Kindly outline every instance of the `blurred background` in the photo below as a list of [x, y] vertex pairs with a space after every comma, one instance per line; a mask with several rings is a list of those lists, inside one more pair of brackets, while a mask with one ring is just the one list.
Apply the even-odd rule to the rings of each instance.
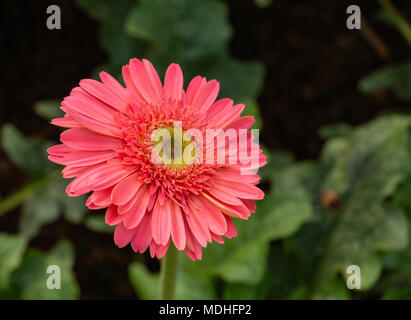
[[[349, 30], [346, 25], [348, 1], [224, 0], [85, 0], [26, 1], [1, 2], [2, 67], [0, 93], [0, 299], [148, 299], [156, 297], [159, 263], [148, 256], [136, 254], [128, 247], [120, 249], [114, 245], [111, 227], [105, 226], [102, 212], [86, 210], [85, 197], [69, 198], [64, 192], [67, 182], [59, 177], [60, 168], [47, 161], [46, 148], [58, 142], [61, 130], [49, 124], [49, 120], [60, 115], [59, 103], [82, 78], [94, 78], [103, 69], [119, 78], [122, 66], [132, 57], [150, 59], [162, 78], [167, 66], [174, 61], [182, 66], [186, 83], [197, 74], [220, 80], [222, 98], [227, 96], [247, 105], [245, 113], [257, 117], [255, 128], [261, 129], [260, 140], [270, 161], [261, 171], [266, 198], [257, 203], [257, 212], [246, 222], [236, 222], [239, 236], [223, 245], [213, 244], [203, 250], [203, 261], [193, 263], [183, 256], [176, 297], [184, 299], [411, 299], [411, 154], [410, 134], [411, 116], [411, 1], [366, 0], [356, 1], [361, 10], [361, 30]], [[62, 290], [50, 290], [45, 287], [47, 265], [60, 265], [62, 274]], [[61, 30], [49, 30], [46, 25], [48, 6], [55, 4], [61, 8]], [[347, 289], [347, 267], [357, 264], [361, 271], [361, 289]]]

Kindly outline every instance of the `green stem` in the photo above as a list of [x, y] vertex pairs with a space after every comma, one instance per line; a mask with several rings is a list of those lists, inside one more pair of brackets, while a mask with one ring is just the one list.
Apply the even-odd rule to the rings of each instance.
[[42, 178], [28, 184], [16, 192], [5, 198], [0, 201], [0, 216], [9, 211], [13, 209], [36, 194], [40, 190], [46, 186], [51, 182], [54, 181], [58, 174], [54, 173]]
[[381, 6], [385, 12], [391, 19], [395, 26], [396, 26], [411, 47], [411, 27], [406, 18], [402, 15], [400, 11], [396, 9], [390, 1], [391, 0], [379, 0], [379, 2]]
[[175, 291], [177, 278], [178, 268], [179, 253], [177, 249], [171, 243], [166, 255], [161, 261], [160, 281], [159, 288], [159, 300], [170, 300], [174, 299], [175, 295]]

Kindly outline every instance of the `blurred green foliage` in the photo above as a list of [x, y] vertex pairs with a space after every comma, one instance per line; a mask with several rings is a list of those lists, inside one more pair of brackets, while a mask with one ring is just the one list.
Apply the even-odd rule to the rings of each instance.
[[115, 2], [108, 0], [76, 0], [80, 7], [101, 23], [100, 35], [101, 43], [109, 55], [109, 60], [104, 68], [119, 76], [121, 66], [126, 65], [131, 57], [146, 58], [151, 61], [160, 75], [164, 75], [166, 69], [170, 63], [174, 62], [180, 64], [183, 70], [186, 86], [193, 77], [201, 75], [211, 79], [218, 79], [221, 85], [220, 97], [229, 97], [238, 103], [246, 103], [245, 113], [255, 116], [257, 121], [254, 127], [260, 128], [262, 124], [260, 117], [256, 99], [263, 83], [263, 67], [258, 62], [245, 62], [234, 59], [229, 55], [228, 42], [232, 34], [232, 29], [228, 20], [228, 10], [225, 4], [218, 0], [199, 1], [183, 0], [126, 0]]
[[[267, 150], [269, 162], [260, 172], [266, 187], [266, 199], [257, 202], [257, 212], [247, 221], [235, 221], [239, 236], [223, 244], [213, 243], [203, 250], [203, 260], [194, 263], [182, 254], [177, 289], [177, 299], [363, 299], [367, 298], [398, 299], [411, 299], [411, 244], [409, 237], [411, 226], [411, 154], [410, 133], [411, 117], [407, 115], [386, 115], [357, 127], [341, 123], [322, 128], [318, 134], [326, 141], [318, 160], [296, 161], [290, 153]], [[228, 44], [233, 32], [228, 20], [228, 8], [222, 1], [162, 0], [77, 0], [77, 5], [100, 24], [99, 36], [101, 45], [108, 55], [107, 65], [100, 67], [120, 78], [121, 67], [133, 57], [150, 59], [162, 76], [170, 62], [179, 63], [183, 69], [186, 86], [191, 78], [198, 74], [221, 81], [221, 97], [229, 97], [247, 106], [244, 113], [256, 117], [255, 129], [263, 127], [256, 99], [263, 84], [263, 67], [257, 62], [238, 61], [230, 56]], [[0, 233], [0, 298], [29, 299], [75, 299], [80, 297], [80, 289], [73, 271], [74, 249], [68, 240], [59, 241], [48, 253], [28, 247], [29, 242], [45, 226], [62, 216], [71, 223], [83, 223], [92, 231], [112, 234], [113, 228], [106, 225], [102, 215], [88, 213], [84, 205], [85, 197], [71, 198], [64, 193], [67, 182], [59, 178], [58, 167], [47, 160], [46, 148], [54, 143], [38, 137], [25, 137], [14, 125], [8, 124], [1, 128], [1, 146], [11, 162], [27, 174], [27, 185], [0, 200], [0, 216], [20, 206], [19, 234]], [[358, 88], [367, 94], [389, 89], [401, 100], [411, 101], [411, 63], [407, 61], [383, 67], [360, 81]], [[150, 272], [144, 263], [136, 261], [129, 265], [129, 280], [140, 299], [155, 299], [157, 294], [158, 274]], [[34, 107], [34, 113], [48, 120], [61, 116], [58, 100], [39, 101]], [[381, 0], [386, 19], [406, 36], [408, 27], [387, 0]], [[62, 290], [49, 290], [46, 286], [48, 265], [59, 265], [62, 272]], [[361, 267], [361, 289], [349, 290], [346, 285], [347, 269], [351, 264]], [[261, 7], [270, 5], [271, 1], [254, 0]]]
[[[340, 130], [341, 134], [327, 140], [320, 159], [316, 161], [286, 162], [271, 172], [271, 182], [273, 187], [264, 200], [257, 203], [257, 212], [247, 221], [236, 222], [239, 236], [223, 245], [213, 244], [204, 250], [204, 260], [194, 263], [183, 257], [182, 266], [183, 271], [178, 282], [178, 297], [182, 299], [210, 299], [214, 298], [247, 299], [285, 298], [296, 299], [349, 299], [353, 294], [346, 287], [347, 266], [358, 265], [361, 270], [361, 293], [370, 292], [380, 278], [386, 259], [391, 256], [391, 269], [394, 264], [394, 256], [398, 262], [409, 249], [409, 223], [403, 201], [396, 198], [404, 184], [409, 187], [409, 165], [411, 158], [408, 131], [411, 124], [411, 117], [400, 115], [392, 115], [379, 118], [366, 125], [348, 130]], [[130, 272], [133, 284], [147, 272], [141, 264], [133, 263]], [[144, 297], [151, 297], [145, 286], [135, 285], [138, 294]], [[324, 196], [332, 190], [336, 197], [328, 200]], [[405, 206], [411, 209], [409, 197]]]
[[[14, 208], [15, 206], [22, 205], [22, 213], [19, 223], [19, 230], [25, 235], [31, 238], [37, 234], [42, 225], [56, 221], [62, 214], [69, 221], [73, 223], [77, 223], [81, 222], [86, 211], [84, 204], [87, 197], [68, 197], [65, 192], [68, 182], [60, 178], [56, 171], [58, 167], [48, 160], [46, 151], [48, 147], [54, 144], [39, 138], [26, 138], [12, 124], [8, 124], [2, 127], [1, 134], [1, 140], [3, 149], [11, 160], [15, 165], [29, 174], [31, 182], [25, 187], [18, 191], [10, 197], [0, 202], [0, 215], [5, 212]], [[43, 114], [48, 113], [43, 109]], [[53, 109], [58, 107], [54, 104]]]
[[411, 101], [411, 92], [410, 88], [411, 80], [411, 61], [405, 61], [407, 62], [398, 63], [386, 66], [376, 71], [364, 78], [359, 82], [359, 89], [366, 93], [372, 93], [388, 89], [392, 90], [398, 99], [406, 101]]
[[[359, 83], [359, 89], [366, 93], [374, 93], [389, 89], [393, 91], [397, 98], [404, 101], [411, 101], [411, 94], [409, 89], [411, 85], [411, 60], [405, 60], [407, 61], [393, 63], [383, 67], [373, 72], [369, 75], [363, 78]], [[402, 35], [407, 43], [411, 46], [411, 26], [399, 10], [394, 7], [390, 0], [379, 0], [381, 7], [380, 15], [386, 23], [396, 28]]]
[[[29, 300], [56, 299], [60, 300], [65, 299], [78, 299], [80, 294], [80, 289], [73, 272], [74, 251], [70, 242], [66, 240], [61, 241], [47, 253], [42, 252], [36, 249], [26, 249], [27, 245], [27, 239], [22, 235], [13, 235], [0, 233], [0, 299], [24, 299]], [[61, 277], [60, 289], [49, 289], [47, 286], [47, 278], [53, 274], [47, 272], [48, 266], [56, 266], [60, 267]]]

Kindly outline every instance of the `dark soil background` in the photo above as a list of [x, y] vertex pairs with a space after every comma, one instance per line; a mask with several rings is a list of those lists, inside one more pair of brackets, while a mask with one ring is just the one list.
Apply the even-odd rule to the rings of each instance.
[[[258, 100], [264, 120], [264, 128], [261, 141], [271, 149], [283, 149], [293, 152], [298, 159], [312, 159], [318, 156], [322, 143], [317, 133], [321, 126], [338, 122], [344, 122], [355, 125], [363, 123], [373, 118], [379, 113], [391, 110], [405, 110], [408, 106], [396, 100], [391, 94], [365, 95], [358, 91], [357, 84], [360, 79], [377, 68], [393, 61], [401, 61], [409, 56], [410, 48], [396, 30], [377, 19], [378, 2], [371, 0], [356, 1], [368, 23], [387, 47], [390, 56], [382, 57], [366, 39], [362, 30], [351, 31], [346, 28], [346, 9], [353, 1], [332, 1], [328, 0], [304, 1], [275, 0], [268, 8], [259, 8], [250, 0], [228, 0], [234, 33], [231, 45], [232, 56], [246, 60], [258, 60], [265, 65], [266, 71], [264, 86]], [[98, 44], [98, 25], [76, 7], [74, 1], [8, 1], [0, 3], [1, 56], [2, 66], [0, 76], [0, 125], [11, 122], [27, 135], [37, 135], [57, 140], [60, 131], [33, 113], [33, 104], [42, 99], [62, 99], [83, 78], [87, 78], [94, 69], [105, 62], [106, 56]], [[67, 237], [73, 241], [76, 251], [75, 271], [82, 290], [82, 299], [135, 299], [135, 294], [128, 282], [127, 266], [136, 256], [130, 248], [121, 249], [115, 248], [111, 235], [97, 234], [81, 226], [71, 225], [62, 219], [44, 228], [30, 245], [46, 250], [53, 246], [59, 239]], [[5, 196], [18, 189], [26, 180], [25, 174], [11, 164], [0, 150], [0, 196]], [[62, 12], [62, 30], [46, 29], [46, 7], [51, 4], [58, 4]], [[0, 230], [11, 232], [17, 231], [18, 210], [4, 215], [0, 220]], [[411, 20], [411, 1], [394, 1], [396, 7]], [[157, 268], [155, 263], [150, 267]]]

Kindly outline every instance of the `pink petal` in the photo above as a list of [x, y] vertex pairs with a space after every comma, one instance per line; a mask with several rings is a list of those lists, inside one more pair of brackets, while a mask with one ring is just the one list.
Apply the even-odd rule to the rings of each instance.
[[260, 179], [259, 175], [254, 173], [245, 175], [242, 174], [241, 170], [226, 168], [221, 168], [217, 170], [216, 169], [215, 178], [218, 180], [222, 180], [227, 181], [231, 183], [236, 183], [234, 182], [240, 181], [254, 185], [259, 183]]
[[134, 204], [129, 211], [125, 213], [124, 223], [125, 227], [129, 228], [133, 228], [137, 226], [141, 221], [147, 210], [147, 206], [150, 198], [149, 192], [149, 188], [143, 185], [138, 191], [135, 196], [135, 200]]
[[261, 200], [264, 196], [264, 192], [257, 187], [251, 184], [245, 183], [238, 181], [234, 184], [228, 181], [222, 180], [215, 180], [215, 187], [221, 190], [226, 192], [230, 192], [240, 198], [246, 199]]
[[187, 248], [184, 250], [187, 256], [194, 262], [197, 260], [194, 254], [194, 252], [193, 252]]
[[205, 78], [202, 78], [201, 76], [197, 76], [191, 80], [188, 86], [185, 97], [185, 104], [187, 105], [194, 106], [193, 103], [195, 97], [198, 91], [204, 86], [206, 82]]
[[116, 152], [108, 150], [102, 151], [75, 151], [68, 154], [63, 157], [64, 164], [72, 166], [87, 166], [104, 162], [117, 156]]
[[134, 251], [142, 253], [147, 250], [148, 246], [149, 246], [152, 239], [151, 226], [151, 214], [146, 214], [142, 219], [139, 225], [137, 226], [134, 238], [132, 239], [131, 244]]
[[186, 220], [191, 231], [195, 238], [201, 246], [205, 247], [207, 244], [207, 242], [211, 242], [211, 236], [209, 231], [208, 226], [204, 219], [195, 207], [191, 203], [191, 201], [187, 199], [189, 207], [186, 212]]
[[150, 254], [153, 259], [155, 256], [160, 259], [164, 256], [167, 251], [169, 246], [169, 242], [165, 245], [161, 245], [157, 244], [153, 241], [151, 241], [150, 248]]
[[105, 220], [106, 224], [111, 225], [116, 225], [120, 224], [123, 220], [123, 216], [119, 215], [117, 209], [118, 208], [114, 205], [110, 205], [107, 210], [105, 216]]
[[129, 65], [125, 65], [122, 69], [122, 75], [127, 88], [128, 89], [134, 94], [139, 101], [145, 101], [144, 98], [140, 92], [137, 88], [133, 80], [131, 73], [130, 67]]
[[73, 151], [74, 150], [70, 148], [63, 144], [57, 144], [59, 145], [55, 145], [47, 149], [47, 151], [50, 155], [59, 156], [64, 156], [69, 153]]
[[153, 211], [152, 210], [154, 207], [155, 201], [156, 203], [157, 193], [153, 194], [151, 194], [150, 199], [147, 210], [149, 211]]
[[234, 217], [243, 219], [247, 219], [250, 215], [250, 213], [246, 206], [244, 204], [240, 205], [230, 205], [222, 202], [210, 195], [206, 193], [202, 192], [200, 192], [210, 203], [214, 205], [222, 212], [227, 215]]
[[218, 100], [211, 106], [207, 112], [207, 118], [209, 119], [218, 118], [217, 115], [222, 115], [228, 112], [232, 109], [233, 105], [233, 100], [228, 98], [224, 98]]
[[[106, 85], [98, 81], [91, 79], [85, 79], [80, 81], [80, 86], [88, 93], [107, 105], [119, 111], [123, 111], [126, 105], [126, 101], [122, 99], [115, 93], [116, 91], [120, 93], [124, 94], [124, 88], [120, 92], [121, 89], [117, 86], [115, 91], [110, 90]], [[103, 77], [109, 80], [107, 73]], [[110, 83], [113, 84], [113, 79], [109, 79]]]
[[[83, 170], [80, 166], [78, 169], [82, 170], [78, 176], [68, 185], [66, 189], [66, 193], [70, 196], [78, 196], [82, 195], [91, 191], [87, 183], [87, 181], [89, 177], [99, 166], [100, 165], [94, 165], [96, 166], [91, 166]], [[70, 167], [66, 167], [66, 169]]]
[[91, 190], [102, 190], [110, 187], [119, 182], [125, 178], [133, 172], [128, 169], [124, 168], [121, 163], [108, 163], [100, 165], [94, 169], [92, 173], [89, 175], [87, 183]]
[[219, 82], [215, 80], [210, 80], [212, 81], [207, 82], [204, 86], [200, 87], [192, 102], [192, 105], [200, 110], [200, 111], [205, 112], [208, 110], [215, 100], [218, 94], [219, 90]]
[[213, 187], [206, 191], [209, 195], [210, 194], [217, 199], [225, 203], [234, 205], [238, 205], [242, 204], [241, 200], [237, 197], [228, 191], [223, 189], [224, 188], [219, 188], [217, 184], [216, 183]]
[[254, 201], [247, 199], [242, 199], [242, 201], [246, 207], [247, 207], [250, 212], [250, 213], [254, 213], [256, 209], [256, 203], [255, 205]]
[[[96, 99], [84, 92], [80, 91], [81, 90], [75, 91], [75, 95], [70, 95], [64, 99], [62, 105], [68, 112], [73, 111], [84, 115], [99, 121], [106, 124], [117, 126], [117, 124], [114, 120], [118, 115], [118, 111], [108, 106], [102, 102]], [[81, 83], [83, 83], [88, 80], [82, 80]]]
[[202, 256], [202, 248], [201, 246], [195, 238], [192, 233], [187, 223], [185, 223], [185, 230], [187, 242], [187, 245], [185, 249], [186, 254], [194, 261], [197, 260], [201, 260]]
[[65, 164], [63, 158], [66, 155], [73, 151], [74, 150], [70, 148], [63, 144], [59, 144], [51, 147], [46, 151], [49, 153], [48, 159], [58, 164], [62, 164], [63, 165]]
[[86, 170], [90, 168], [90, 166], [81, 167], [77, 167], [67, 166], [62, 170], [62, 176], [65, 178], [72, 178], [76, 177], [82, 173]]
[[152, 87], [152, 89], [157, 98], [161, 100], [162, 97], [164, 93], [163, 87], [160, 79], [155, 69], [151, 63], [151, 62], [145, 59], [142, 59], [143, 64], [146, 72], [147, 77]]
[[87, 208], [91, 210], [97, 210], [106, 208], [107, 207], [98, 206], [93, 203], [86, 203]]
[[222, 244], [224, 243], [224, 239], [219, 235], [215, 234], [216, 233], [211, 232], [212, 239], [216, 242]]
[[227, 224], [227, 232], [223, 235], [226, 237], [231, 239], [232, 237], [236, 237], [237, 235], [237, 231], [235, 226], [233, 222], [230, 217], [226, 216], [225, 217]]
[[182, 71], [179, 65], [172, 63], [168, 68], [165, 75], [164, 86], [165, 95], [170, 98], [177, 100], [181, 100], [183, 93], [183, 76]]
[[[128, 213], [135, 204], [135, 203], [139, 198], [136, 194], [130, 201], [125, 204], [121, 206], [119, 206], [119, 214], [124, 214]], [[151, 196], [147, 209], [147, 211], [151, 211], [152, 209], [152, 207], [150, 207], [150, 203], [151, 203], [153, 196]], [[149, 188], [147, 185], [146, 187], [150, 189], [150, 193], [153, 185], [152, 183]], [[144, 189], [140, 189], [140, 191], [145, 192], [145, 190]], [[156, 197], [154, 195], [154, 201]]]
[[153, 239], [157, 244], [165, 245], [169, 241], [171, 229], [171, 210], [169, 200], [168, 200], [163, 203], [163, 206], [161, 206], [158, 200], [154, 206], [152, 218], [152, 224], [151, 224]]
[[66, 115], [62, 118], [56, 118], [52, 120], [51, 119], [51, 124], [62, 127], [67, 128], [82, 127], [82, 125], [80, 123], [73, 119], [67, 114], [64, 114]]
[[252, 116], [246, 116], [239, 118], [231, 123], [228, 127], [227, 125], [227, 129], [231, 128], [238, 129], [243, 129], [247, 130], [251, 128], [255, 121], [255, 118]]
[[74, 128], [64, 131], [61, 135], [61, 141], [65, 144], [71, 148], [81, 150], [115, 150], [121, 147], [122, 141], [119, 139], [102, 135], [83, 128]]
[[171, 235], [174, 243], [177, 249], [182, 250], [186, 247], [186, 237], [184, 223], [183, 218], [180, 207], [179, 205], [173, 202], [171, 202], [172, 211], [171, 212]]
[[86, 202], [86, 206], [90, 209], [100, 209], [108, 207], [111, 203], [111, 198], [110, 198], [112, 190], [111, 188], [103, 190], [93, 192], [89, 197]]
[[116, 226], [114, 234], [114, 241], [117, 246], [121, 248], [126, 246], [131, 241], [135, 234], [136, 230], [134, 229], [128, 229], [123, 226], [121, 223]]
[[[228, 126], [238, 119], [245, 107], [243, 104], [239, 104], [232, 107], [228, 104], [223, 108], [222, 108], [212, 116], [209, 118], [208, 122], [211, 126], [219, 128], [224, 128]], [[216, 104], [218, 103], [217, 101]]]
[[64, 109], [65, 111], [70, 112], [71, 117], [72, 117], [85, 128], [89, 129], [89, 130], [99, 134], [116, 138], [121, 138], [122, 136], [122, 132], [120, 128], [109, 124], [104, 123], [100, 121], [94, 119], [86, 115], [73, 111], [68, 111], [65, 107]]
[[109, 74], [105, 72], [101, 72], [100, 74], [100, 78], [107, 89], [118, 99], [115, 104], [111, 105], [114, 107], [119, 111], [123, 113], [126, 113], [128, 104], [129, 102], [129, 94], [127, 90], [113, 77]]
[[139, 189], [141, 187], [142, 183], [138, 178], [138, 174], [133, 174], [123, 180], [114, 187], [111, 197], [113, 203], [119, 206], [123, 206], [124, 205], [131, 200]]
[[210, 230], [217, 235], [221, 235], [225, 233], [227, 229], [226, 218], [225, 220], [224, 216], [218, 209], [202, 196], [192, 196], [192, 200], [194, 204], [199, 210], [199, 211], [206, 222]]
[[129, 63], [130, 69], [130, 75], [135, 87], [144, 99], [146, 102], [154, 104], [159, 104], [161, 101], [162, 93], [162, 89], [161, 82], [157, 83], [156, 79], [160, 81], [157, 74], [152, 66], [150, 67], [151, 64], [147, 62], [145, 63], [137, 59], [131, 59]]
[[48, 159], [51, 161], [57, 164], [63, 165], [65, 164], [63, 160], [63, 157], [50, 155], [49, 154]]

